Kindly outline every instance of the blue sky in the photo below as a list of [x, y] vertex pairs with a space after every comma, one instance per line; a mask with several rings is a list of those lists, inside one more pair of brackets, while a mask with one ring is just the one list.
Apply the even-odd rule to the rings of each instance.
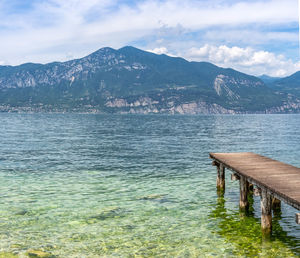
[[231, 67], [247, 73], [257, 75], [266, 74], [274, 76], [286, 76], [300, 69], [299, 55], [298, 16], [298, 0], [292, 0], [155, 0], [117, 0], [113, 1], [107, 0], [0, 0], [0, 65], [15, 65], [27, 62], [47, 63], [53, 61], [63, 61], [84, 56], [102, 47], [109, 46], [115, 48], [130, 45], [149, 51], [183, 57], [192, 61], [208, 61], [223, 67]]

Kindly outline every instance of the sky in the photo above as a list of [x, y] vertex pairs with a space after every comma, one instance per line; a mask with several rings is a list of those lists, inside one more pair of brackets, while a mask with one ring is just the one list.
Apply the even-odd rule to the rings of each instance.
[[230, 67], [243, 72], [254, 75], [260, 75], [265, 74], [278, 77], [288, 76], [300, 69], [298, 0], [292, 0], [131, 0], [0, 0], [0, 65], [17, 65], [28, 62], [45, 63], [56, 61], [64, 61], [85, 56], [103, 47], [112, 47], [117, 49], [129, 45], [159, 54], [167, 54], [171, 56], [179, 56], [191, 61], [208, 61], [222, 67]]

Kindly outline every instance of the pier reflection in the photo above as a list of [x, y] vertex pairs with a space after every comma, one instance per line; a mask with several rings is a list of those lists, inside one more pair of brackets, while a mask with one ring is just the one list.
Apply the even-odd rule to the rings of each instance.
[[247, 212], [235, 210], [226, 209], [226, 200], [223, 194], [218, 193], [216, 204], [209, 216], [215, 223], [215, 233], [221, 236], [227, 242], [233, 245], [233, 255], [244, 256], [291, 257], [300, 255], [300, 240], [295, 237], [289, 235], [283, 229], [279, 222], [281, 218], [281, 212], [275, 212], [273, 218], [273, 229], [271, 238], [267, 240], [262, 237], [261, 230], [260, 219], [254, 216], [253, 202], [254, 202], [252, 195], [249, 195], [249, 209]]

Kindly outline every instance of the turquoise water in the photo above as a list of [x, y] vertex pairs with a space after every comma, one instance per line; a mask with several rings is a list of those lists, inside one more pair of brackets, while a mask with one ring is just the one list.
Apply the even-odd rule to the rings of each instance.
[[262, 241], [260, 229], [260, 206], [258, 197], [254, 197], [252, 213], [247, 216], [240, 214], [238, 206], [239, 190], [238, 182], [229, 181], [230, 173], [226, 173], [226, 192], [224, 197], [218, 197], [215, 188], [216, 172], [208, 156], [208, 152], [253, 151], [300, 167], [300, 115], [216, 115], [206, 116], [126, 115], [48, 114], [0, 114], [0, 257], [26, 257], [29, 250], [39, 250], [55, 257], [95, 257], [128, 256], [194, 257], [231, 256], [291, 257], [300, 255], [300, 227], [294, 223], [295, 210], [287, 205], [282, 205], [282, 213], [273, 217], [274, 231], [271, 241]]

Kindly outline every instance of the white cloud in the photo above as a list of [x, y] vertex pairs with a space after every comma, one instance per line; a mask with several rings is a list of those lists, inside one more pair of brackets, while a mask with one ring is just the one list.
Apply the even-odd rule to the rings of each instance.
[[151, 50], [152, 49], [146, 51], [151, 52], [157, 54], [168, 54], [168, 51], [166, 47], [157, 47], [159, 48], [155, 48]]
[[230, 43], [234, 42], [239, 43], [245, 45], [257, 45], [266, 44], [271, 42], [275, 44], [287, 42], [291, 42], [295, 44], [299, 41], [298, 32], [299, 31], [287, 32], [278, 31], [270, 32], [256, 30], [252, 28], [225, 28], [222, 30], [218, 29], [210, 29], [204, 32], [203, 37], [208, 42], [214, 42], [218, 41]]
[[295, 72], [299, 70], [300, 66], [300, 62], [294, 62], [290, 59], [285, 58], [283, 55], [277, 55], [273, 53], [266, 51], [258, 51], [250, 47], [245, 48], [235, 47], [229, 47], [225, 45], [217, 46], [207, 44], [202, 47], [198, 48], [192, 48], [187, 51], [185, 55], [189, 60], [200, 61], [208, 61], [220, 66], [225, 67], [231, 67], [244, 72], [256, 75], [260, 75], [265, 73], [272, 76], [285, 76]]
[[146, 50], [146, 51], [160, 55], [163, 54], [173, 57], [177, 57], [177, 55], [175, 55], [169, 52], [167, 48], [165, 47], [156, 47], [158, 48], [150, 49]]
[[[284, 28], [298, 21], [297, 0], [255, 0], [251, 1], [243, 0], [234, 1], [212, 0], [146, 0], [129, 2], [105, 0], [45, 0], [36, 2], [32, 9], [19, 13], [5, 12], [5, 8], [0, 8], [0, 59], [5, 60], [5, 64], [18, 64], [26, 62], [39, 62], [62, 61], [67, 59], [71, 53], [74, 58], [83, 56], [101, 47], [108, 46], [118, 48], [148, 37], [148, 42], [135, 45], [161, 53], [172, 54], [187, 56], [187, 49], [204, 44], [198, 42], [191, 34], [200, 33], [202, 37], [202, 42], [208, 42], [212, 45], [218, 45], [222, 42], [228, 45], [240, 45], [235, 42], [250, 46], [272, 41], [289, 42], [296, 43], [297, 35], [293, 32], [271, 31], [266, 33], [261, 31], [261, 27], [273, 28], [278, 26]], [[256, 52], [247, 48], [219, 51], [213, 59], [218, 61], [218, 64], [237, 64], [242, 56], [248, 55], [244, 52]], [[238, 66], [251, 71], [247, 62], [256, 62], [256, 65], [267, 63], [272, 67], [265, 59], [279, 61], [279, 56], [270, 57], [267, 52], [254, 54], [250, 61], [244, 58], [244, 64]], [[163, 40], [159, 46], [151, 45], [151, 37], [160, 37], [164, 39], [172, 38], [172, 47], [165, 45]], [[192, 45], [187, 41], [194, 41]], [[221, 58], [228, 58], [226, 62]], [[290, 62], [285, 59], [281, 62]], [[291, 71], [293, 69], [289, 68], [285, 70]], [[197, 54], [192, 56], [197, 59]], [[275, 68], [271, 68], [273, 74]]]

